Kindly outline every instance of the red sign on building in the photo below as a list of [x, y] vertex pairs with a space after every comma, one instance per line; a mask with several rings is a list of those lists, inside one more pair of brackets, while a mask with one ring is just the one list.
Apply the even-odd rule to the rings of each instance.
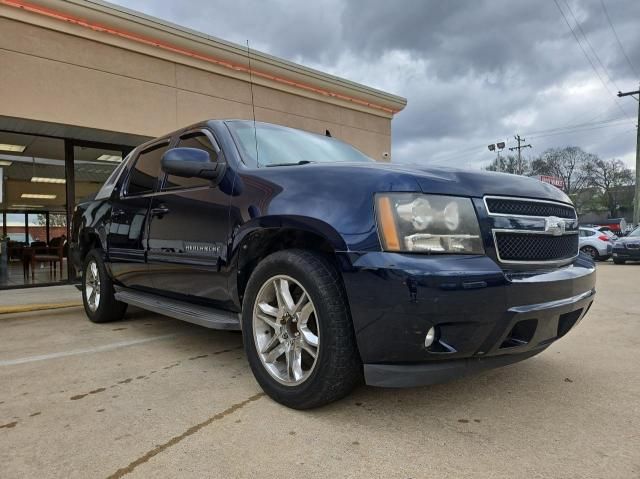
[[564, 182], [562, 178], [560, 178], [552, 176], [542, 175], [537, 176], [537, 177], [540, 181], [548, 183], [553, 185], [561, 189], [564, 189]]

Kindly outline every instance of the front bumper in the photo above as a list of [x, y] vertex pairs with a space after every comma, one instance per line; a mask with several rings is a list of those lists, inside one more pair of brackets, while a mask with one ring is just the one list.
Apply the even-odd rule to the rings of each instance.
[[[478, 370], [511, 363], [537, 354], [566, 333], [583, 318], [592, 303], [595, 292], [595, 267], [591, 260], [580, 256], [571, 265], [553, 270], [518, 273], [506, 273], [491, 258], [484, 256], [423, 256], [376, 252], [343, 256], [343, 275], [367, 383], [378, 386], [403, 387], [436, 383]], [[436, 327], [436, 342], [425, 348], [425, 336], [431, 327]]]
[[485, 370], [505, 366], [529, 358], [542, 352], [547, 347], [543, 347], [538, 349], [518, 354], [511, 354], [478, 358], [471, 358], [447, 361], [433, 361], [425, 363], [411, 364], [364, 364], [365, 382], [370, 386], [394, 388], [402, 388], [422, 386], [446, 382], [458, 378]]
[[629, 249], [625, 247], [620, 248], [614, 246], [612, 255], [614, 259], [626, 260], [635, 261], [640, 261], [640, 249]]

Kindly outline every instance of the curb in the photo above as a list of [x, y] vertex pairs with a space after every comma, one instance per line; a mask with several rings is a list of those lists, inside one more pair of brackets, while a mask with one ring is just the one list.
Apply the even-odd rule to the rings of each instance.
[[0, 315], [6, 314], [17, 313], [33, 312], [45, 310], [49, 310], [66, 308], [82, 306], [82, 302], [74, 301], [75, 302], [57, 303], [34, 304], [30, 305], [18, 305], [12, 306], [0, 307]]

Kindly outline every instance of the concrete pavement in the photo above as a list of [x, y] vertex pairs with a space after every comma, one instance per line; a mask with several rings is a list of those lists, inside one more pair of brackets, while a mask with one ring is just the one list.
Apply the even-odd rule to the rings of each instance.
[[239, 333], [211, 331], [150, 313], [133, 310], [123, 322], [98, 325], [87, 322], [80, 307], [0, 316], [0, 476], [4, 478], [169, 477], [193, 478], [374, 477], [410, 478], [431, 477], [471, 477], [627, 478], [640, 477], [640, 305], [638, 301], [640, 265], [601, 264], [598, 269], [598, 297], [588, 317], [576, 329], [541, 355], [524, 362], [447, 384], [410, 390], [385, 390], [362, 387], [342, 401], [317, 410], [303, 412], [286, 409], [262, 394], [247, 365]]
[[53, 309], [62, 307], [77, 306], [82, 304], [82, 299], [78, 289], [73, 285], [59, 285], [57, 286], [17, 289], [0, 291], [0, 314], [34, 311], [45, 309]]

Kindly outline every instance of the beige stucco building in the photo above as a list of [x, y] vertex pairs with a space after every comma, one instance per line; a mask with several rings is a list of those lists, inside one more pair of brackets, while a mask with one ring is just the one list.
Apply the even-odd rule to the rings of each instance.
[[[115, 6], [91, 0], [1, 0], [0, 5], [0, 109], [3, 129], [11, 129], [11, 117], [148, 137], [158, 136], [187, 124], [210, 118], [250, 118], [252, 114], [247, 52], [246, 48]], [[257, 119], [324, 133], [327, 128], [333, 135], [351, 143], [376, 159], [383, 159], [383, 153], [390, 151], [391, 118], [407, 104], [402, 98], [252, 50], [251, 63], [253, 74], [255, 111]], [[116, 138], [105, 133], [105, 138], [111, 141]]]
[[106, 3], [93, 0], [0, 0], [0, 167], [3, 179], [0, 197], [2, 233], [8, 235], [7, 225], [25, 220], [24, 244], [32, 241], [30, 215], [37, 215], [46, 224], [47, 242], [52, 214], [69, 215], [78, 198], [95, 191], [125, 153], [141, 142], [206, 118], [252, 118], [252, 95], [256, 119], [332, 135], [350, 143], [377, 160], [386, 161], [391, 150], [391, 124], [394, 114], [405, 108], [406, 99], [259, 52], [241, 46]]

